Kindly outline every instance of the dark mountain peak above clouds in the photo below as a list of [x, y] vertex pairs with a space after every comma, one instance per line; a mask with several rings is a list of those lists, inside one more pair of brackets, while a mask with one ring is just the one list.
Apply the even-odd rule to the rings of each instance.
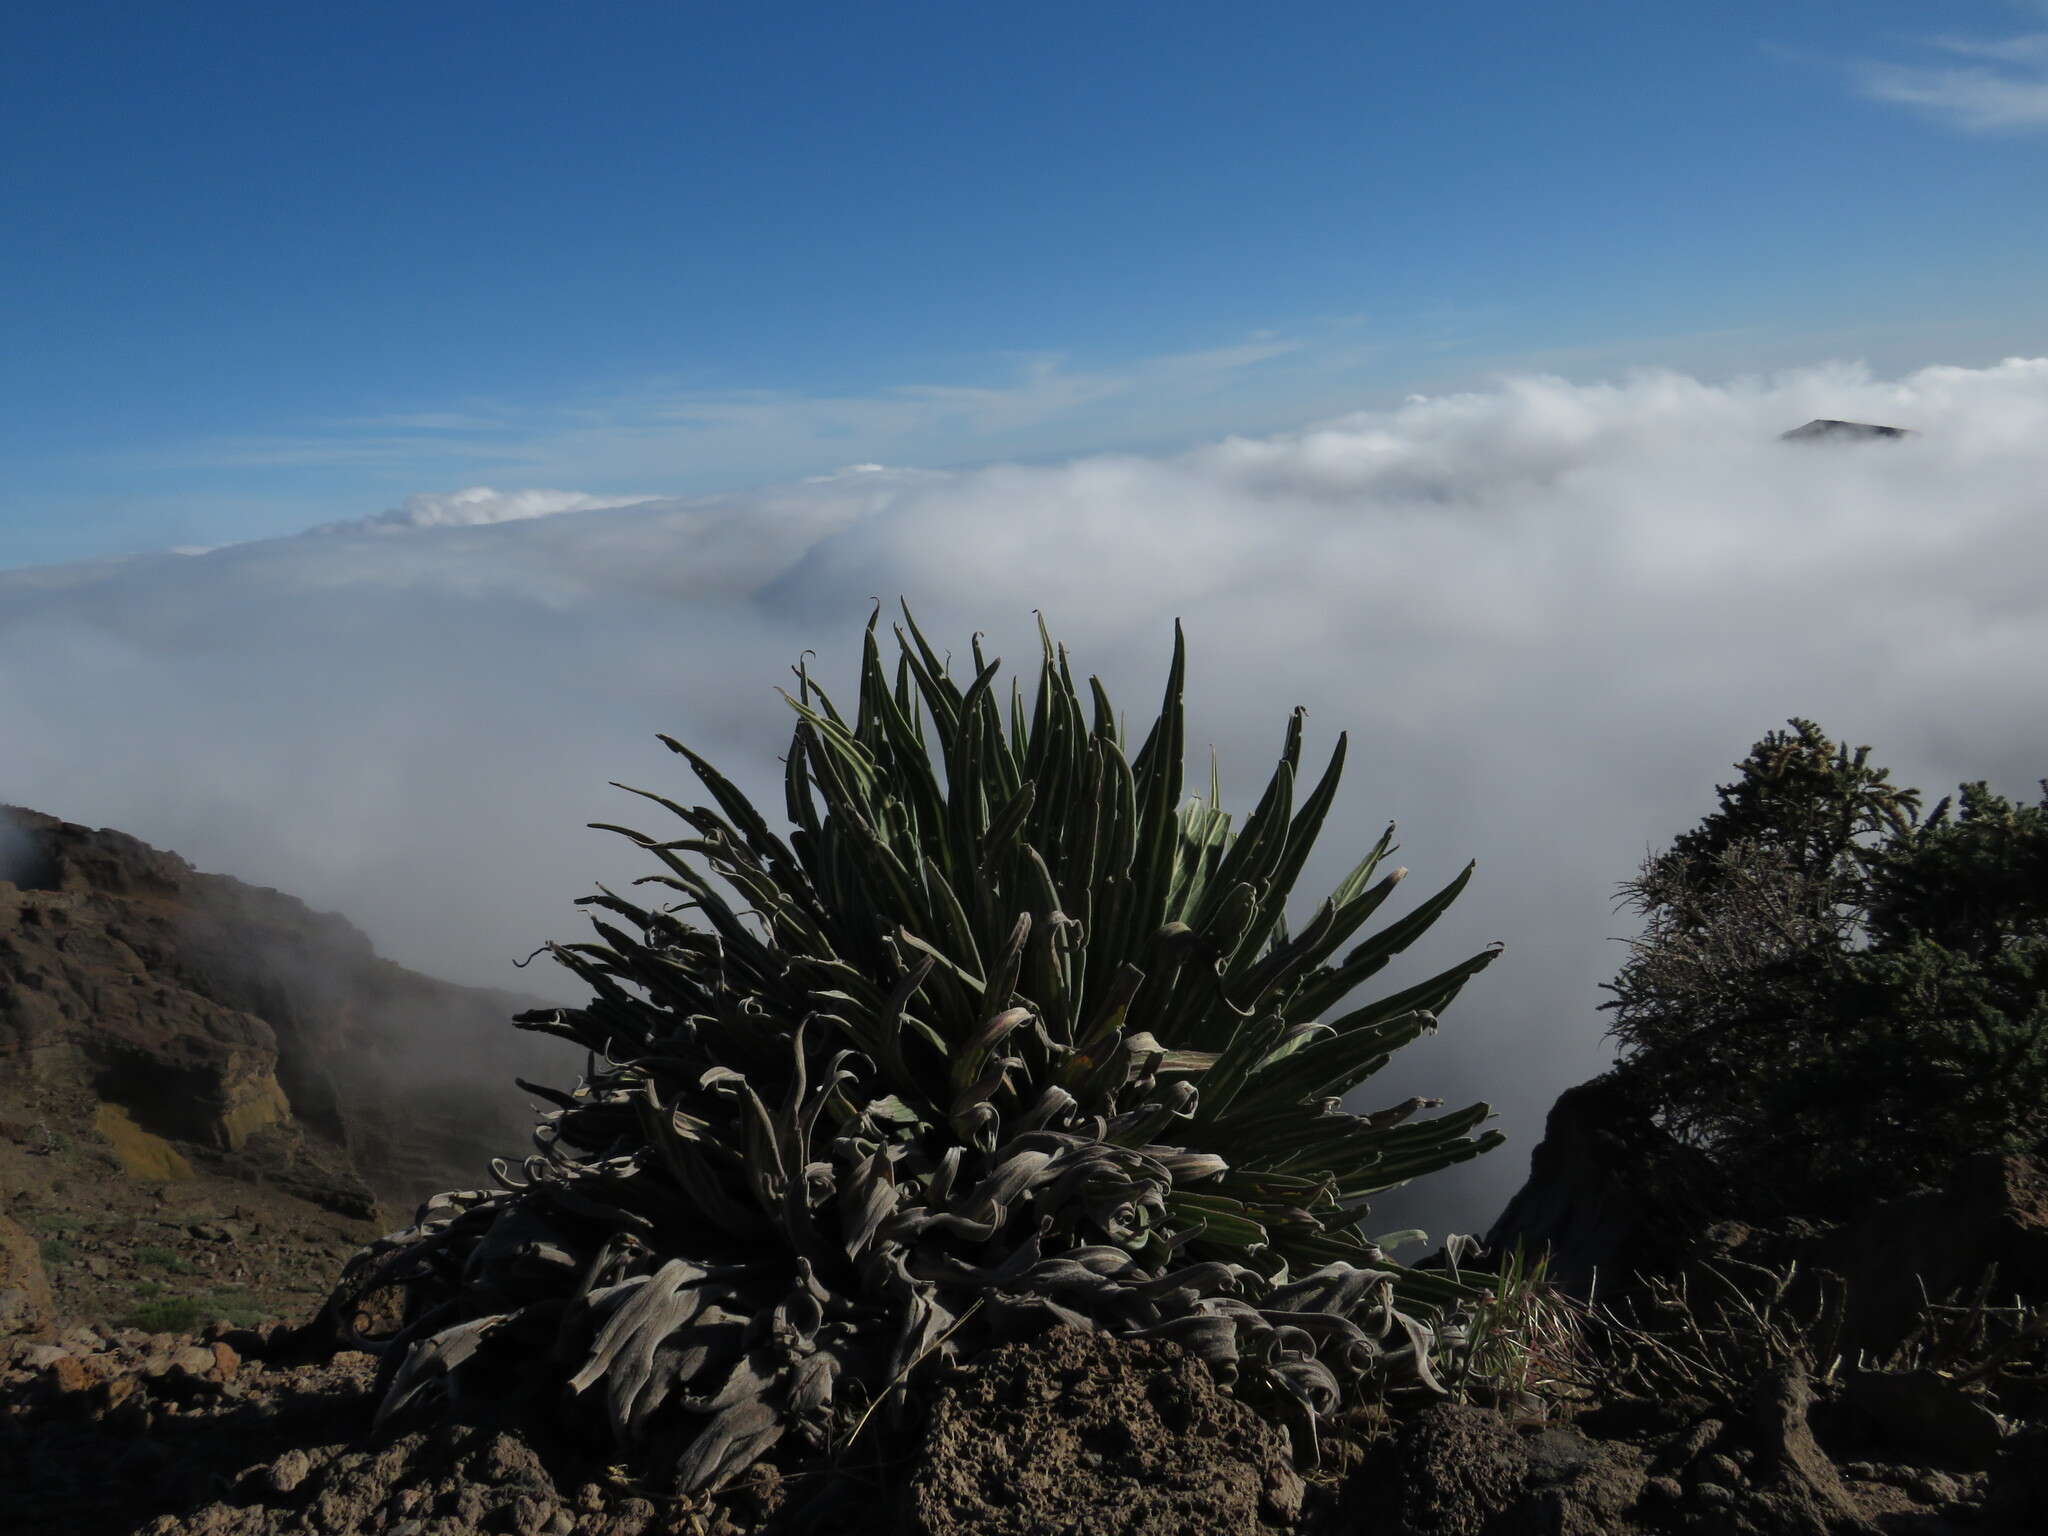
[[1899, 427], [1827, 418], [1817, 418], [1800, 427], [1780, 434], [1781, 440], [1797, 442], [1843, 442], [1901, 440], [1918, 435], [1914, 430]]

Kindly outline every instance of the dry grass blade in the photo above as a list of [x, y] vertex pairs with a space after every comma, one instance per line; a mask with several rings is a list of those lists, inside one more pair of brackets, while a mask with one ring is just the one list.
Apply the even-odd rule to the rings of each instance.
[[1846, 1295], [1839, 1278], [1818, 1270], [1804, 1286], [1796, 1262], [1776, 1269], [1732, 1261], [1700, 1267], [1696, 1274], [1712, 1294], [1696, 1295], [1694, 1276], [1649, 1277], [1643, 1297], [1621, 1307], [1592, 1303], [1580, 1309], [1586, 1389], [1601, 1399], [1699, 1396], [1726, 1401], [1738, 1400], [1766, 1371], [1798, 1363], [1817, 1381], [1832, 1380], [1843, 1364], [1842, 1341]]
[[889, 1381], [881, 1392], [867, 1405], [838, 1449], [842, 1455], [851, 1448], [875, 1412], [908, 1378], [918, 1365], [946, 1343], [984, 1304], [978, 1299], [947, 1328], [932, 1340]]

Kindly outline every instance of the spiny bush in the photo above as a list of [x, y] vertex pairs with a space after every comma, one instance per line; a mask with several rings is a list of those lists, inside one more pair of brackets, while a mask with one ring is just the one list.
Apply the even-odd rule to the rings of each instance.
[[842, 1450], [880, 1408], [899, 1413], [921, 1370], [1056, 1322], [1177, 1340], [1250, 1400], [1284, 1417], [1311, 1458], [1319, 1416], [1392, 1390], [1440, 1390], [1431, 1352], [1478, 1293], [1450, 1275], [1402, 1268], [1360, 1229], [1371, 1196], [1497, 1145], [1485, 1105], [1416, 1119], [1435, 1099], [1356, 1115], [1341, 1100], [1426, 1030], [1497, 946], [1393, 995], [1343, 1008], [1350, 994], [1426, 931], [1468, 882], [1470, 867], [1403, 918], [1353, 943], [1399, 882], [1389, 829], [1296, 934], [1282, 911], [1334, 800], [1346, 749], [1299, 795], [1303, 711], [1293, 712], [1272, 782], [1240, 830], [1211, 793], [1182, 804], [1184, 650], [1178, 631], [1162, 709], [1134, 755], [1102, 684], [1076, 685], [1066, 653], [1045, 637], [1035, 694], [1002, 693], [977, 641], [964, 687], [904, 612], [892, 672], [869, 621], [854, 711], [843, 714], [800, 664], [786, 774], [787, 839], [710, 763], [666, 736], [710, 795], [706, 806], [635, 790], [674, 816], [681, 835], [657, 838], [614, 826], [659, 862], [660, 906], [598, 890], [592, 941], [547, 946], [593, 993], [585, 1006], [520, 1018], [591, 1053], [584, 1079], [569, 1093], [525, 1085], [550, 1103], [522, 1168], [494, 1165], [502, 1188], [445, 1194], [353, 1263], [335, 1302], [346, 1319], [372, 1294], [404, 1293], [403, 1323], [381, 1339], [385, 1422], [430, 1405], [542, 1400], [671, 1474], [681, 1491], [718, 1485], [790, 1435], [815, 1456]]
[[2048, 1143], [2048, 803], [2014, 803], [1973, 782], [1921, 818], [1919, 791], [1895, 785], [1864, 748], [1841, 747], [1810, 721], [1793, 719], [1791, 731], [1767, 733], [1719, 792], [1719, 808], [1647, 863], [1621, 895], [1646, 921], [1610, 991], [1622, 1081], [1681, 1138], [1708, 1151], [1750, 1205], [1839, 1213], [1944, 1177], [1959, 1159], [1977, 1152], [2026, 1152]]

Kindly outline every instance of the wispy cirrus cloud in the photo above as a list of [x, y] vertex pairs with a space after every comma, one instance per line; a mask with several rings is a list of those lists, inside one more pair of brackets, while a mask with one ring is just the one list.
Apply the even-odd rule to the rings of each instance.
[[454, 469], [466, 478], [587, 480], [592, 476], [708, 480], [819, 469], [860, 459], [974, 459], [1039, 454], [1063, 448], [1076, 423], [1127, 425], [1232, 394], [1263, 364], [1317, 354], [1317, 338], [1258, 333], [1222, 346], [1138, 358], [1117, 366], [1078, 366], [1061, 353], [1014, 354], [996, 359], [987, 381], [914, 381], [854, 391], [686, 387], [655, 379], [614, 391], [521, 405], [507, 402], [333, 420], [293, 432], [205, 441], [163, 457], [165, 466], [260, 469], [330, 466], [403, 471], [425, 478]]
[[349, 467], [404, 468], [431, 461], [519, 461], [525, 451], [515, 442], [416, 436], [406, 433], [343, 430], [223, 437], [149, 455], [148, 467], [164, 470], [203, 468], [255, 469]]
[[1908, 107], [1949, 126], [1975, 133], [2048, 129], [2048, 30], [1990, 39], [1943, 36], [1928, 39], [1924, 46], [1942, 57], [1915, 63], [1864, 61], [1854, 66], [1859, 89], [1867, 98]]
[[357, 417], [340, 418], [329, 424], [334, 428], [347, 431], [362, 430], [392, 430], [410, 432], [466, 432], [512, 430], [514, 424], [503, 415], [449, 410], [406, 412]]

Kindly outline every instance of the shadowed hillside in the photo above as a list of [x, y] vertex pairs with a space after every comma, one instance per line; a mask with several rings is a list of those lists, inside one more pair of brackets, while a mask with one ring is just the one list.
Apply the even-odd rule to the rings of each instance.
[[482, 1182], [489, 1155], [521, 1150], [532, 1117], [512, 1077], [547, 1069], [548, 1047], [507, 1024], [532, 999], [437, 981], [380, 958], [357, 928], [282, 893], [205, 872], [127, 835], [13, 808], [0, 878], [0, 1115], [14, 1149], [47, 1155], [57, 1149], [95, 1154], [104, 1178], [158, 1191], [208, 1179], [240, 1180], [274, 1189], [349, 1218], [401, 1214], [435, 1188]]

